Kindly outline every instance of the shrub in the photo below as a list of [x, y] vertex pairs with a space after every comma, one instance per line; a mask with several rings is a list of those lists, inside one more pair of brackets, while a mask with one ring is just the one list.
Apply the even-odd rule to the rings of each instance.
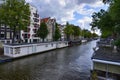
[[118, 39], [113, 43], [118, 47], [120, 47], [120, 39]]

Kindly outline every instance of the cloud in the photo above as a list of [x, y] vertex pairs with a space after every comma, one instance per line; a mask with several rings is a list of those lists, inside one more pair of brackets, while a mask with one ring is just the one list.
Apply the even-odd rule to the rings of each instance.
[[[90, 17], [93, 12], [97, 11], [101, 8], [105, 8], [104, 7], [103, 3], [99, 0], [26, 0], [26, 1], [35, 6], [36, 6], [39, 12], [39, 14], [41, 18], [48, 17], [55, 17], [57, 21], [58, 22], [63, 24], [67, 22], [65, 21], [70, 21], [68, 22], [75, 20], [73, 21], [77, 20], [76, 22], [84, 23], [85, 26], [83, 26], [89, 29], [90, 29], [90, 28], [88, 24], [91, 20], [91, 18]], [[78, 16], [82, 16], [82, 18], [81, 19], [77, 19], [77, 16], [79, 15], [75, 16], [77, 15], [73, 13], [75, 13], [75, 12], [80, 15]]]
[[96, 1], [93, 5], [93, 2], [92, 4], [88, 4], [90, 7], [95, 8], [101, 8], [99, 7], [104, 6], [104, 2], [103, 4], [102, 1], [98, 0], [100, 1]]
[[73, 15], [74, 12], [75, 4], [70, 4], [72, 3], [68, 0], [64, 1], [66, 0], [43, 0], [45, 1], [41, 0], [35, 0], [37, 1], [32, 1], [31, 4], [34, 4], [38, 9], [39, 13], [41, 17], [42, 18], [51, 16], [49, 17], [54, 17], [59, 21], [57, 22], [64, 23], [67, 21], [74, 20], [74, 13]]
[[77, 4], [85, 3], [86, 4], [91, 4], [97, 2], [99, 0], [76, 0]]
[[27, 2], [32, 2], [32, 0], [24, 0]]
[[85, 16], [88, 15], [93, 14], [91, 13], [95, 12], [95, 10], [91, 8], [88, 9], [86, 6], [86, 4], [82, 4], [82, 5], [77, 7], [76, 10], [76, 12], [80, 14]]
[[84, 29], [89, 29], [90, 31], [91, 27], [90, 25], [89, 25], [92, 20], [90, 17], [83, 17], [83, 18], [78, 20], [77, 22], [79, 23], [81, 28]]

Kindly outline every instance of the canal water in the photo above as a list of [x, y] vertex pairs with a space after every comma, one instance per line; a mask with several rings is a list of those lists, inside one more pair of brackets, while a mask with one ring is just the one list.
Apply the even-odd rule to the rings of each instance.
[[0, 80], [89, 80], [90, 72], [90, 68], [91, 70], [92, 64], [91, 57], [93, 53], [93, 47], [97, 46], [96, 45], [96, 41], [93, 41], [85, 43], [84, 44], [71, 47], [63, 48], [64, 49], [59, 49], [52, 51], [47, 52], [40, 54], [16, 60], [15, 61], [3, 64], [0, 64]]

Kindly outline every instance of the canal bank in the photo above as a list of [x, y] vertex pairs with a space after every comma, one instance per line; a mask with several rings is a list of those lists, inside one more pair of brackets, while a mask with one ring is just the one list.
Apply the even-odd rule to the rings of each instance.
[[2, 64], [0, 64], [0, 79], [3, 80], [88, 80], [88, 79], [90, 75], [90, 71], [92, 64], [91, 57], [93, 53], [93, 47], [97, 46], [96, 45], [96, 41], [90, 41], [90, 42], [79, 45], [74, 46], [72, 47], [68, 47], [61, 49], [54, 50], [52, 51], [45, 52], [44, 54], [40, 54], [32, 56], [29, 56], [29, 57], [16, 60], [13, 61], [8, 63]]

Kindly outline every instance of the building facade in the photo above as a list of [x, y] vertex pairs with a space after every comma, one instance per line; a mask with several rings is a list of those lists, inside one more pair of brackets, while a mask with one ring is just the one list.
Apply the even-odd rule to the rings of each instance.
[[[2, 24], [0, 24], [0, 45], [3, 43], [11, 43], [12, 42], [13, 30], [9, 29], [11, 28], [6, 25]], [[0, 1], [0, 8], [1, 6], [4, 2], [5, 1]]]
[[[40, 20], [38, 12], [36, 8], [37, 7], [35, 7], [31, 5], [29, 5], [30, 7], [29, 6], [31, 14], [30, 15], [30, 24], [31, 25], [27, 26], [27, 28], [28, 26], [27, 31], [21, 30], [21, 34], [19, 34], [19, 30], [17, 33], [16, 31], [16, 40], [17, 42], [17, 37], [20, 35], [21, 40], [24, 42], [29, 42], [27, 43], [33, 42], [35, 42], [40, 39], [37, 37], [36, 36], [37, 29], [39, 28], [40, 24]], [[3, 43], [11, 43], [12, 41], [13, 34], [13, 30], [9, 28], [9, 27], [4, 25], [0, 25], [0, 41]]]
[[60, 30], [61, 36], [60, 40], [62, 41], [66, 40], [66, 36], [64, 32], [64, 28], [67, 26], [59, 24], [58, 27]]
[[0, 41], [3, 43], [11, 43], [12, 42], [13, 30], [11, 30], [8, 26], [2, 25], [0, 25]]
[[29, 24], [28, 29], [25, 33], [25, 31], [21, 31], [22, 35], [21, 33], [22, 37], [20, 38], [24, 39], [22, 40], [29, 43], [33, 42], [36, 42], [40, 39], [37, 37], [36, 36], [37, 31], [40, 26], [40, 19], [37, 8], [31, 5], [30, 6], [30, 12], [31, 10], [30, 19], [30, 26]]
[[56, 19], [52, 19], [49, 17], [47, 18], [45, 18], [41, 19], [41, 22], [45, 22], [47, 26], [47, 28], [49, 32], [45, 40], [46, 41], [53, 41], [53, 37], [55, 33], [55, 31]]

